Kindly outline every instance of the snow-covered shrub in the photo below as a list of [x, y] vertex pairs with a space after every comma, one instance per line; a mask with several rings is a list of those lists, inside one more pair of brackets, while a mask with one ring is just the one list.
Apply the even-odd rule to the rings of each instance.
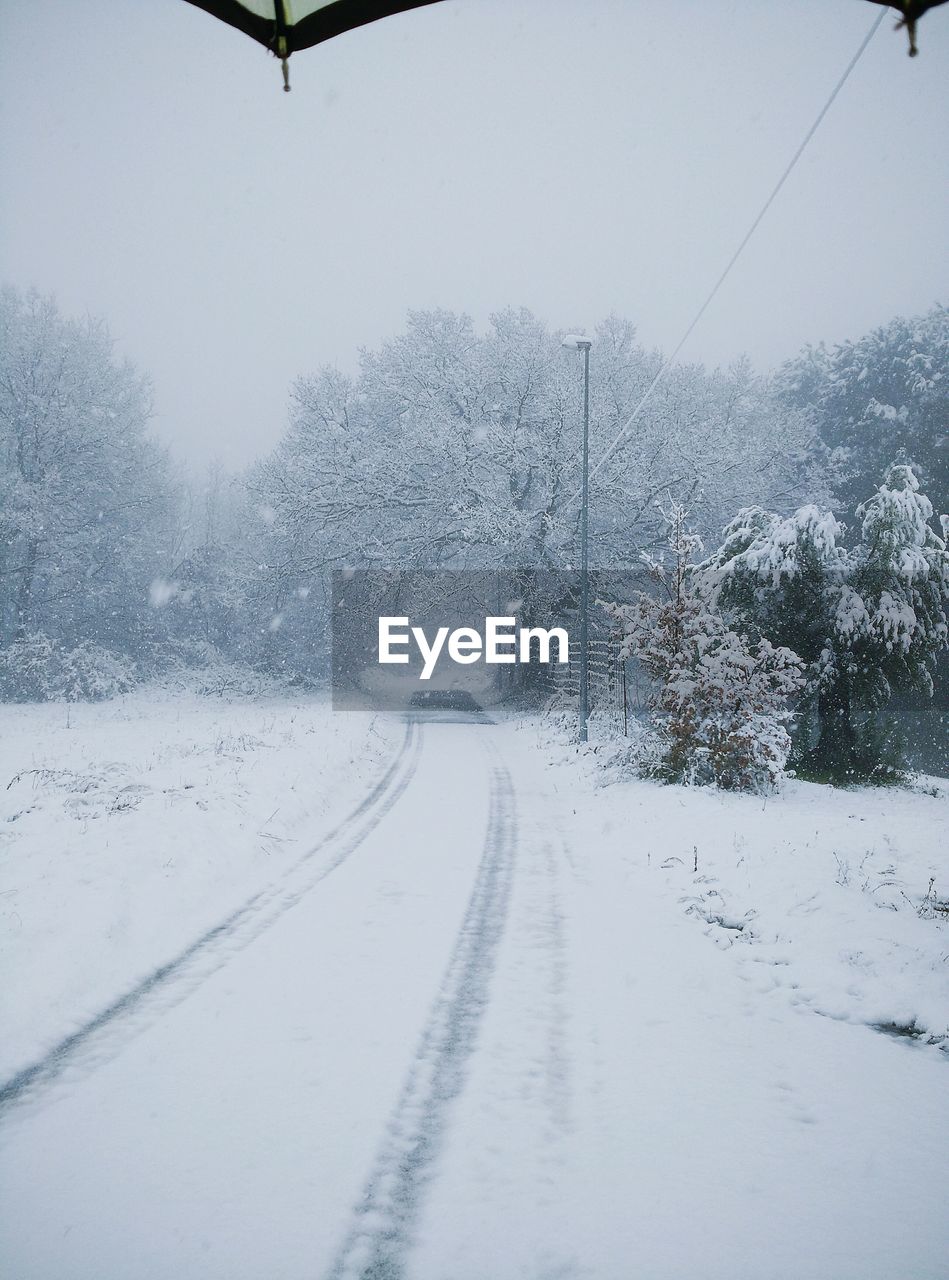
[[806, 665], [807, 677], [794, 764], [809, 776], [837, 781], [886, 780], [899, 774], [901, 749], [883, 713], [894, 690], [914, 690], [932, 696], [932, 671], [938, 654], [947, 647], [947, 605], [949, 601], [949, 561], [945, 543], [931, 528], [932, 508], [910, 466], [892, 466], [875, 495], [856, 510], [861, 523], [860, 542], [850, 550], [842, 544], [843, 528], [833, 515], [808, 506], [785, 518], [755, 508], [744, 510], [726, 527], [723, 545], [701, 568], [700, 577], [710, 601], [737, 610], [757, 633], [798, 653]]
[[170, 656], [166, 653], [162, 670], [152, 679], [155, 684], [168, 692], [198, 696], [246, 699], [279, 695], [291, 687], [318, 687], [297, 676], [284, 676], [259, 669], [238, 660], [229, 659], [213, 646], [199, 642], [180, 642], [175, 644]]
[[69, 650], [42, 633], [32, 633], [0, 650], [0, 700], [25, 702], [63, 700], [74, 701], [107, 699], [130, 690], [136, 683], [134, 666], [126, 659], [86, 641]]
[[564, 690], [557, 690], [548, 697], [543, 706], [542, 713], [544, 719], [555, 732], [570, 740], [578, 740], [578, 726], [577, 705], [575, 699]]
[[267, 673], [263, 673], [239, 662], [223, 662], [195, 675], [195, 689], [200, 695], [233, 698], [256, 698], [281, 691], [286, 685], [280, 678]]
[[621, 778], [630, 774], [645, 778], [661, 778], [665, 776], [665, 765], [667, 745], [666, 738], [651, 724], [631, 715], [628, 722], [626, 733], [621, 737], [613, 735], [606, 756], [606, 766], [609, 773]]
[[764, 639], [753, 642], [735, 629], [695, 590], [693, 557], [702, 547], [697, 537], [686, 530], [684, 508], [675, 504], [667, 514], [669, 558], [649, 559], [648, 568], [658, 594], [639, 593], [631, 604], [606, 606], [624, 633], [623, 658], [635, 656], [655, 685], [648, 697], [650, 725], [654, 733], [652, 771], [670, 781], [711, 784], [727, 789], [752, 790], [773, 787], [782, 777], [791, 745], [787, 724], [790, 717], [789, 699], [802, 685], [801, 663], [795, 654]]

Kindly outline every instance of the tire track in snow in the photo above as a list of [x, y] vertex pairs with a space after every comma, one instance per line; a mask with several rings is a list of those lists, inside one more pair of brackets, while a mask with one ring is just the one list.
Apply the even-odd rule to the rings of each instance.
[[487, 1003], [499, 943], [504, 932], [513, 876], [516, 842], [516, 816], [513, 786], [507, 769], [498, 763], [492, 767], [489, 818], [483, 853], [462, 925], [437, 996], [375, 1164], [355, 1213], [356, 1219], [328, 1275], [328, 1280], [401, 1280], [426, 1184], [432, 1177], [449, 1108], [464, 1086], [467, 1066]]
[[[408, 787], [415, 773], [423, 738], [418, 723], [409, 719], [398, 754], [363, 800], [313, 847], [304, 854], [273, 883], [257, 893], [69, 1035], [63, 1038], [45, 1055], [0, 1084], [0, 1120], [12, 1107], [35, 1101], [38, 1094], [69, 1071], [88, 1072], [114, 1057], [122, 1045], [180, 1002], [227, 963], [229, 957], [244, 949], [343, 863], [375, 829]], [[324, 854], [318, 866], [312, 864]]]
[[[559, 816], [548, 794], [524, 786], [516, 774], [522, 810], [518, 836], [517, 866], [505, 934], [498, 952], [495, 982], [499, 991], [484, 1016], [477, 1058], [471, 1065], [463, 1096], [458, 1099], [451, 1135], [419, 1219], [418, 1247], [408, 1271], [429, 1276], [530, 1276], [537, 1280], [580, 1280], [593, 1274], [581, 1261], [563, 1228], [572, 1216], [571, 1182], [575, 1175], [579, 1116], [574, 1095], [576, 1039], [571, 1010], [570, 920], [564, 908], [564, 872], [572, 870], [569, 848], [558, 834]], [[493, 1242], [505, 1240], [502, 1263]]]
[[528, 1027], [532, 1013], [536, 1026], [536, 1041], [544, 1047], [537, 1065], [542, 1068], [543, 1094], [551, 1134], [561, 1135], [570, 1129], [571, 1087], [572, 1066], [569, 1050], [569, 1017], [567, 1005], [568, 966], [566, 924], [559, 887], [559, 871], [555, 845], [553, 839], [542, 839], [537, 854], [538, 864], [536, 897], [531, 903], [524, 934], [529, 943], [538, 952], [538, 968], [545, 978], [543, 988], [525, 1011], [524, 1025]]

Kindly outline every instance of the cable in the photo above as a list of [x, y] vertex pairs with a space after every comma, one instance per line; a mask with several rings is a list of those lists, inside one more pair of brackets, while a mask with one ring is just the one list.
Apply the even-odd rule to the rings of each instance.
[[[726, 266], [673, 350], [663, 363], [630, 417], [589, 473], [589, 479], [593, 478], [611, 457], [627, 435], [717, 294], [799, 160], [887, 14], [887, 9], [883, 7], [872, 25], [774, 187]], [[583, 493], [580, 487], [566, 505], [571, 507]]]

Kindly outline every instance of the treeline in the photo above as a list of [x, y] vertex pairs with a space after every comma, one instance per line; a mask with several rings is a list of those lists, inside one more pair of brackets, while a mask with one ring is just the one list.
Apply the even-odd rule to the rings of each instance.
[[[564, 568], [579, 563], [580, 379], [576, 357], [561, 348], [561, 337], [524, 309], [500, 312], [483, 334], [464, 316], [438, 311], [411, 314], [404, 334], [363, 357], [354, 378], [326, 368], [293, 387], [289, 430], [272, 454], [238, 477], [214, 467], [201, 481], [190, 480], [148, 433], [149, 387], [139, 373], [116, 360], [104, 326], [62, 318], [52, 300], [7, 289], [0, 295], [0, 697], [102, 696], [171, 667], [239, 662], [268, 673], [318, 680], [327, 670], [328, 573], [333, 567]], [[948, 418], [949, 312], [938, 307], [923, 317], [896, 320], [853, 343], [808, 349], [769, 378], [757, 377], [744, 360], [723, 371], [685, 364], [672, 370], [592, 483], [591, 563], [610, 568], [640, 566], [667, 538], [662, 511], [673, 504], [688, 511], [693, 531], [713, 548], [737, 513], [756, 507], [781, 521], [810, 503], [840, 521], [839, 545], [860, 534], [857, 506], [877, 491], [892, 463], [901, 464], [938, 513], [949, 509]], [[631, 323], [611, 316], [592, 335], [591, 456], [595, 462], [620, 434], [662, 363], [661, 353], [643, 348]]]

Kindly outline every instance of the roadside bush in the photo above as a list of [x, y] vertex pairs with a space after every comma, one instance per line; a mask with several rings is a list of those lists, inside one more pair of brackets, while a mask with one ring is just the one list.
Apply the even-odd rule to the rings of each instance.
[[136, 684], [135, 668], [131, 662], [91, 643], [84, 642], [69, 650], [43, 633], [36, 631], [0, 650], [0, 700], [20, 702], [65, 700], [70, 701], [103, 700], [128, 691]]
[[701, 548], [700, 540], [686, 530], [684, 508], [674, 505], [667, 515], [669, 559], [650, 559], [647, 566], [657, 594], [638, 593], [631, 604], [606, 606], [624, 632], [623, 657], [635, 657], [654, 684], [647, 700], [653, 738], [635, 746], [649, 772], [672, 782], [713, 785], [730, 790], [760, 790], [774, 787], [782, 778], [792, 743], [787, 725], [791, 717], [789, 701], [803, 683], [800, 659], [788, 649], [776, 647], [765, 639], [754, 641], [734, 630], [693, 588], [693, 557]]

